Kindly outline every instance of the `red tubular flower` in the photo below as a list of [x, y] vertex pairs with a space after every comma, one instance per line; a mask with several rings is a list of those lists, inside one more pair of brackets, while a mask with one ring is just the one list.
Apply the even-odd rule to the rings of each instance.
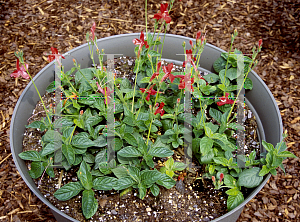
[[233, 104], [234, 102], [234, 101], [228, 98], [229, 94], [230, 93], [226, 93], [225, 96], [226, 97], [221, 97], [220, 100], [222, 101], [217, 102], [217, 105], [220, 106], [227, 104]]
[[215, 176], [212, 176], [212, 180], [215, 184]]
[[108, 105], [110, 103], [110, 99], [109, 97], [111, 93], [112, 95], [113, 91], [112, 91], [107, 87], [104, 88], [106, 89], [102, 89], [98, 83], [97, 81], [96, 85], [97, 83], [98, 89], [105, 97], [105, 101], [104, 101], [106, 105], [106, 100]]
[[262, 44], [262, 39], [259, 39], [258, 44], [259, 49], [260, 48]]
[[224, 177], [224, 174], [222, 172], [220, 175], [220, 183], [221, 183]]
[[[153, 88], [155, 84], [151, 86], [147, 91], [146, 90], [145, 88], [141, 88], [139, 89], [143, 92], [141, 93], [144, 93], [146, 91], [147, 94], [148, 94], [145, 99], [148, 101], [150, 100], [150, 95], [155, 95], [157, 92], [157, 91], [153, 90]], [[162, 93], [160, 92], [158, 92], [158, 93]]]
[[157, 72], [156, 72], [151, 76], [150, 81], [150, 82], [156, 77], [159, 75], [159, 71], [161, 67], [161, 61], [157, 63]]
[[183, 62], [183, 67], [185, 67], [185, 66], [189, 61], [193, 66], [196, 71], [196, 66], [194, 62], [195, 60], [196, 62], [196, 58], [194, 56], [193, 58], [192, 49], [188, 49], [190, 50], [186, 50], [187, 59], [188, 60]]
[[190, 90], [193, 92], [194, 90], [192, 84], [193, 86], [194, 81], [194, 77], [190, 79], [191, 75], [191, 72], [190, 74], [186, 76], [182, 75], [179, 75], [175, 76], [181, 78], [180, 82], [178, 86], [178, 89], [185, 89], [185, 80], [191, 81], [190, 82], [190, 88], [191, 86]]
[[165, 104], [162, 102], [161, 103], [159, 107], [158, 107], [154, 114], [155, 115], [159, 113], [160, 113], [161, 116], [163, 116], [165, 112], [163, 109], [163, 108]]
[[158, 20], [163, 18], [164, 19], [166, 23], [170, 23], [171, 21], [171, 19], [168, 12], [168, 3], [164, 3], [166, 4], [161, 4], [160, 11], [160, 13], [155, 14], [153, 18]]
[[171, 73], [173, 67], [173, 63], [169, 63], [171, 64], [168, 64], [168, 66], [163, 66], [163, 70], [165, 74], [162, 78], [161, 81], [162, 82], [168, 78], [168, 76], [171, 82], [172, 84], [175, 78], [176, 77], [172, 74]]
[[[19, 59], [17, 59], [16, 65], [16, 69], [11, 75], [11, 77], [19, 78], [17, 77], [21, 76], [25, 79], [29, 79], [30, 78], [27, 72], [26, 71], [27, 68], [28, 70], [28, 64], [25, 63], [25, 67], [22, 65], [20, 68], [19, 63]], [[24, 68], [26, 67], [26, 69]]]
[[139, 45], [138, 56], [139, 58], [140, 52], [141, 50], [144, 45], [145, 45], [146, 48], [149, 48], [149, 46], [147, 42], [147, 41], [144, 40], [144, 34], [142, 30], [141, 32], [140, 39], [134, 39], [133, 42], [135, 45]]
[[59, 59], [57, 59], [61, 56], [64, 60], [66, 58], [60, 54], [59, 54], [57, 49], [53, 47], [51, 47], [52, 54], [48, 56], [48, 61], [51, 62], [52, 62], [55, 58], [59, 65], [60, 65]]
[[196, 35], [196, 41], [200, 39], [201, 35], [201, 31], [198, 31]]
[[92, 39], [94, 42], [95, 39], [95, 35], [96, 23], [94, 22], [90, 30], [91, 30], [92, 35]]
[[193, 43], [191, 39], [189, 42], [192, 47], [193, 47]]

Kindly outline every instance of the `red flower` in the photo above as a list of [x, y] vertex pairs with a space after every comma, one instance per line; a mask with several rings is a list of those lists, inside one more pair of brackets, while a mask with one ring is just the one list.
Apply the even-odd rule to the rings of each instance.
[[260, 48], [262, 44], [262, 39], [259, 39], [258, 44], [259, 49]]
[[141, 32], [140, 39], [134, 39], [133, 42], [135, 45], [139, 45], [138, 56], [139, 58], [140, 52], [141, 50], [144, 45], [145, 45], [146, 48], [149, 48], [149, 46], [147, 42], [147, 41], [144, 40], [144, 34], [142, 30]]
[[198, 31], [196, 35], [196, 41], [200, 39], [201, 35], [201, 31]]
[[[26, 71], [27, 68], [28, 70], [28, 64], [25, 63], [25, 67], [22, 65], [20, 68], [19, 63], [19, 59], [17, 59], [16, 68], [16, 69], [11, 75], [11, 77], [19, 78], [17, 77], [21, 76], [25, 79], [29, 79], [29, 76], [27, 72]], [[26, 67], [26, 69], [24, 68]]]
[[[153, 90], [153, 88], [155, 84], [151, 86], [147, 91], [146, 90], [145, 88], [141, 88], [139, 89], [143, 92], [141, 93], [144, 93], [146, 91], [147, 94], [148, 94], [145, 99], [148, 101], [150, 100], [150, 95], [155, 95], [157, 92], [157, 91]], [[158, 92], [158, 93], [162, 93], [160, 92]]]
[[157, 72], [156, 72], [151, 76], [150, 81], [150, 82], [156, 77], [159, 75], [159, 71], [161, 67], [161, 61], [157, 63]]
[[175, 78], [173, 74], [171, 74], [172, 69], [173, 67], [173, 63], [169, 63], [171, 64], [168, 64], [168, 66], [163, 66], [163, 70], [165, 74], [162, 78], [161, 81], [162, 82], [168, 78], [168, 76], [171, 82], [172, 84]]
[[220, 100], [222, 101], [217, 102], [217, 105], [220, 106], [227, 104], [233, 104], [234, 102], [234, 101], [228, 98], [229, 94], [230, 93], [226, 93], [225, 96], [226, 97], [221, 97]]
[[186, 50], [187, 59], [188, 60], [183, 62], [183, 67], [185, 67], [185, 66], [189, 61], [193, 66], [196, 71], [196, 66], [194, 62], [195, 60], [196, 62], [196, 58], [194, 57], [193, 57], [192, 53], [192, 49], [188, 49], [190, 50]]
[[166, 23], [170, 23], [171, 22], [171, 18], [170, 17], [167, 9], [168, 7], [168, 3], [164, 3], [166, 4], [161, 4], [160, 11], [160, 13], [155, 14], [153, 18], [158, 20], [163, 18], [164, 19]]
[[212, 176], [212, 180], [215, 184], [215, 176]]
[[65, 58], [60, 54], [59, 54], [57, 49], [53, 47], [51, 47], [52, 54], [48, 56], [48, 61], [51, 62], [52, 62], [55, 58], [58, 63], [60, 66], [59, 60], [58, 59], [60, 55], [64, 60]]
[[224, 174], [222, 172], [220, 175], [220, 183], [221, 183], [224, 177]]
[[193, 47], [193, 43], [191, 39], [189, 42], [192, 47]]
[[190, 74], [186, 76], [180, 75], [174, 76], [180, 78], [181, 78], [180, 82], [178, 86], [178, 89], [185, 89], [185, 80], [186, 80], [190, 81], [191, 91], [194, 91], [193, 86], [192, 86], [194, 82], [194, 77], [190, 79], [191, 75], [192, 74]]
[[155, 115], [159, 113], [160, 113], [161, 116], [163, 116], [165, 112], [163, 109], [163, 108], [165, 104], [162, 102], [161, 103], [159, 107], [158, 107], [154, 114]]
[[92, 35], [92, 39], [94, 42], [95, 39], [95, 35], [96, 23], [94, 22], [90, 30], [91, 30]]
[[105, 101], [104, 101], [106, 105], [106, 100], [108, 105], [110, 103], [110, 99], [109, 97], [111, 93], [112, 95], [113, 91], [112, 91], [107, 87], [104, 88], [106, 89], [102, 89], [98, 83], [97, 81], [96, 85], [97, 83], [98, 89], [105, 97]]

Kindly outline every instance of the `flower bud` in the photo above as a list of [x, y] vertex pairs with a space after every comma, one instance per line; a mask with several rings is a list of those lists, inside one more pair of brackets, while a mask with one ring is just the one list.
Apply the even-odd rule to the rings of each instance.
[[259, 39], [258, 43], [259, 49], [261, 47], [262, 43], [262, 39]]
[[189, 42], [192, 47], [193, 45], [193, 43], [191, 39]]
[[212, 180], [215, 184], [215, 176], [212, 176]]
[[186, 43], [185, 44], [185, 40], [182, 44], [183, 47], [185, 47]]
[[180, 98], [177, 98], [177, 102], [179, 105], [180, 101]]
[[196, 35], [196, 40], [200, 39], [201, 35], [201, 31], [198, 31]]
[[236, 28], [234, 31], [234, 36], [236, 37], [238, 34], [238, 32]]
[[83, 115], [84, 111], [82, 109], [80, 112], [80, 115]]
[[220, 175], [220, 183], [221, 183], [224, 177], [224, 174], [222, 172]]
[[73, 57], [73, 63], [76, 63], [76, 61]]

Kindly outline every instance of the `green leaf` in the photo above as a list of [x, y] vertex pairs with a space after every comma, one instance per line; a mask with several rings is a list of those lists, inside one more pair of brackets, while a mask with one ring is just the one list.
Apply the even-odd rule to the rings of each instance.
[[207, 137], [203, 137], [200, 142], [200, 150], [203, 156], [204, 155], [205, 155], [212, 149], [213, 145], [213, 140]]
[[234, 179], [231, 175], [227, 174], [225, 174], [224, 177], [224, 181], [225, 185], [231, 188], [233, 188], [237, 186], [236, 179]]
[[119, 167], [112, 169], [112, 171], [114, 174], [118, 179], [125, 177], [129, 176], [128, 175], [127, 169], [123, 166], [119, 166]]
[[47, 142], [62, 141], [62, 137], [60, 133], [56, 131], [52, 130], [48, 130], [43, 137], [44, 141]]
[[169, 176], [165, 174], [162, 174], [161, 178], [155, 182], [158, 183], [156, 184], [163, 186], [168, 189], [172, 188], [176, 183], [176, 181], [174, 180]]
[[252, 168], [243, 170], [241, 174], [239, 176], [238, 183], [241, 187], [242, 186], [249, 188], [253, 188], [256, 187], [261, 184], [262, 180], [263, 182], [263, 177], [261, 176], [259, 176], [260, 168], [256, 167]]
[[145, 77], [139, 82], [142, 83], [149, 83], [150, 82], [150, 78], [152, 77]]
[[269, 173], [270, 171], [270, 169], [265, 165], [263, 165], [263, 166], [259, 173], [259, 177], [260, 175], [261, 177]]
[[176, 171], [181, 171], [185, 169], [186, 168], [186, 164], [185, 164], [182, 162], [174, 162], [173, 170]]
[[297, 156], [296, 156], [290, 152], [288, 151], [283, 151], [279, 153], [278, 156], [279, 157], [284, 157], [297, 158]]
[[154, 196], [158, 196], [160, 191], [160, 188], [155, 184], [153, 184], [150, 188], [151, 191]]
[[30, 151], [26, 151], [19, 154], [19, 157], [24, 160], [37, 161], [42, 161], [42, 157], [37, 151], [31, 150]]
[[228, 160], [226, 158], [222, 157], [214, 157], [213, 159], [216, 164], [221, 164], [219, 165], [227, 166], [228, 164]]
[[239, 205], [244, 201], [244, 197], [242, 193], [240, 192], [239, 191], [238, 195], [234, 196], [229, 196], [227, 202], [227, 207], [229, 211], [232, 210]]
[[160, 157], [162, 158], [171, 156], [175, 153], [173, 151], [167, 148], [163, 147], [155, 147], [151, 146], [153, 147], [149, 150], [148, 154], [149, 154], [156, 157]]
[[247, 89], [252, 90], [253, 86], [252, 80], [250, 78], [246, 78], [244, 85], [244, 88]]
[[91, 140], [86, 137], [79, 134], [74, 136], [73, 136], [71, 144], [75, 147], [82, 148], [86, 148], [90, 147], [95, 146], [95, 143]]
[[223, 69], [224, 69], [226, 65], [226, 61], [223, 57], [219, 57], [214, 63], [213, 66], [214, 70], [218, 73]]
[[70, 127], [74, 125], [73, 121], [65, 117], [66, 118], [60, 118], [55, 120], [53, 124], [54, 128], [60, 128], [70, 126]]
[[262, 141], [262, 144], [265, 149], [269, 152], [273, 150], [274, 150], [274, 149], [273, 145], [264, 141]]
[[35, 121], [30, 124], [25, 127], [28, 128], [34, 128], [41, 129], [43, 124], [45, 126], [43, 122], [39, 121]]
[[83, 214], [87, 220], [88, 219], [91, 218], [96, 212], [98, 208], [98, 202], [96, 198], [95, 199], [95, 194], [93, 190], [84, 190], [82, 194], [82, 210]]
[[70, 165], [74, 164], [75, 160], [75, 152], [72, 146], [71, 145], [67, 145], [63, 144], [62, 147], [62, 151], [69, 164]]
[[119, 151], [118, 154], [119, 155], [123, 157], [138, 157], [142, 156], [142, 153], [136, 148], [132, 146], [128, 146], [124, 148]]
[[132, 89], [132, 86], [130, 82], [127, 78], [123, 79], [122, 80], [122, 81], [120, 85], [120, 88], [121, 90], [126, 89]]
[[30, 176], [34, 179], [35, 179], [39, 178], [42, 174], [45, 168], [43, 165], [43, 162], [32, 162], [31, 165], [31, 170], [28, 171], [30, 172], [28, 172]]
[[211, 74], [204, 75], [203, 78], [209, 83], [214, 83], [218, 81], [219, 80], [219, 76], [213, 73], [209, 73]]
[[156, 170], [143, 170], [141, 173], [141, 180], [143, 184], [147, 187], [149, 187], [162, 177], [163, 174], [162, 174]]
[[233, 187], [235, 188], [232, 188], [226, 191], [227, 196], [228, 195], [235, 196], [239, 194], [240, 192], [238, 188], [237, 187]]
[[153, 50], [151, 50], [147, 53], [152, 57], [155, 57], [160, 56], [160, 53], [157, 52]]
[[132, 117], [126, 116], [123, 121], [124, 123], [130, 126], [135, 126], [135, 122], [134, 119], [130, 118]]
[[95, 116], [90, 116], [92, 117], [88, 117], [85, 122], [85, 127], [89, 127], [87, 126], [91, 127], [95, 125], [96, 125], [103, 120], [103, 117]]
[[138, 146], [138, 144], [135, 138], [132, 134], [126, 133], [125, 132], [123, 139], [125, 139], [127, 143], [133, 146]]
[[244, 126], [239, 125], [241, 124], [234, 123], [230, 123], [229, 125], [228, 123], [228, 127], [235, 130], [244, 130]]
[[221, 123], [222, 113], [220, 111], [213, 108], [210, 108], [209, 111], [209, 115], [214, 118], [214, 119], [220, 123]]
[[122, 190], [132, 186], [132, 185], [136, 184], [136, 181], [132, 178], [129, 176], [125, 177], [123, 177], [119, 179], [118, 180], [116, 184], [115, 185], [114, 189], [117, 190]]
[[92, 188], [93, 186], [92, 176], [90, 172], [90, 168], [88, 164], [83, 160], [80, 166], [80, 168], [78, 172], [77, 171], [77, 175], [80, 181], [84, 188], [88, 190]]
[[75, 83], [77, 84], [81, 82], [86, 82], [87, 80], [91, 80], [94, 76], [94, 75], [91, 68], [87, 68], [85, 69], [81, 69], [81, 70], [76, 72], [75, 75]]
[[99, 135], [101, 136], [98, 136], [96, 140], [93, 141], [94, 145], [94, 146], [99, 147], [105, 147], [107, 144], [107, 138], [103, 135]]
[[237, 78], [238, 77], [237, 74], [237, 68], [232, 68], [228, 69], [226, 73], [226, 77], [230, 79], [231, 81]]
[[70, 199], [80, 193], [80, 191], [84, 190], [84, 188], [79, 181], [77, 182], [70, 182], [62, 187], [54, 193], [54, 195], [58, 200], [65, 201]]
[[112, 190], [116, 185], [118, 180], [116, 179], [118, 178], [111, 177], [107, 177], [103, 176], [105, 177], [100, 177], [96, 178], [93, 182], [93, 188], [97, 190]]
[[144, 198], [146, 195], [146, 188], [143, 184], [139, 183], [141, 184], [138, 184], [139, 193], [139, 197], [140, 199], [144, 199]]
[[43, 149], [41, 153], [42, 156], [45, 156], [53, 153], [57, 150], [59, 150], [62, 146], [62, 142], [60, 141], [53, 141], [55, 142], [51, 142], [46, 145]]
[[55, 91], [55, 85], [57, 85], [55, 81], [54, 81], [50, 83], [46, 89], [47, 92], [50, 93]]

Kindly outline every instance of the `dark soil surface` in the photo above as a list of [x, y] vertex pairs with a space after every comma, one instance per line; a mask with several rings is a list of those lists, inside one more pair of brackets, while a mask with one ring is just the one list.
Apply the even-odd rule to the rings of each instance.
[[[59, 0], [55, 1], [21, 0], [11, 0], [9, 1], [0, 1], [0, 91], [1, 95], [0, 100], [0, 221], [56, 221], [49, 209], [31, 193], [17, 171], [12, 159], [9, 144], [9, 134], [10, 122], [14, 107], [19, 97], [29, 81], [20, 79], [17, 84], [10, 74], [15, 70], [16, 59], [13, 53], [19, 48], [24, 50], [25, 60], [29, 65], [29, 70], [34, 77], [47, 63], [45, 53], [49, 53], [51, 46], [58, 48], [60, 53], [64, 53], [80, 45], [85, 43], [85, 33], [89, 31], [94, 20], [97, 25], [96, 31], [98, 39], [113, 35], [145, 31], [145, 25], [143, 8], [145, 4], [140, 0], [135, 1], [131, 0], [75, 1]], [[263, 46], [258, 65], [255, 70], [266, 83], [276, 99], [282, 116], [284, 128], [288, 131], [287, 145], [292, 152], [300, 157], [299, 143], [300, 139], [300, 95], [298, 87], [300, 86], [300, 41], [299, 0], [274, 0], [264, 1], [258, 0], [240, 1], [232, 0], [226, 1], [214, 0], [210, 1], [204, 0], [195, 1], [189, 0], [176, 1], [170, 14], [172, 21], [167, 31], [169, 33], [193, 37], [198, 30], [206, 32], [208, 42], [228, 51], [230, 43], [230, 35], [236, 27], [239, 33], [234, 46], [245, 53], [251, 53], [252, 46], [262, 37]], [[299, 175], [300, 168], [299, 159], [287, 159], [284, 163], [287, 174], [279, 170], [277, 176], [273, 176], [259, 194], [246, 205], [238, 221], [300, 221]], [[159, 10], [159, 1], [148, 0], [148, 28], [153, 26], [152, 16]]]

